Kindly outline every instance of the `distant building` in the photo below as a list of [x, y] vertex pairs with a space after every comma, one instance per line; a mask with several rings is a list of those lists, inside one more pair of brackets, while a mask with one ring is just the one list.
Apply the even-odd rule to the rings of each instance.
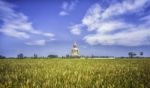
[[72, 49], [71, 50], [71, 57], [80, 57], [79, 50], [77, 46], [77, 45], [76, 41], [73, 45]]

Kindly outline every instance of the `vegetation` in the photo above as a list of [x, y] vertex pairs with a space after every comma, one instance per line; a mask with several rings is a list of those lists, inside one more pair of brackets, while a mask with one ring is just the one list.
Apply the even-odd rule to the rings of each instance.
[[24, 57], [23, 53], [21, 53], [17, 55], [18, 60], [19, 59], [23, 59]]
[[5, 59], [7, 57], [0, 55], [0, 59]]
[[37, 59], [38, 57], [38, 55], [36, 54], [34, 54], [34, 59]]
[[58, 55], [48, 55], [48, 58], [58, 58]]
[[0, 88], [149, 88], [150, 86], [150, 60], [148, 59], [111, 59], [109, 60], [85, 59], [37, 59], [1, 59], [0, 62]]
[[132, 52], [129, 52], [128, 54], [130, 59], [131, 58], [132, 58], [136, 56], [136, 53]]

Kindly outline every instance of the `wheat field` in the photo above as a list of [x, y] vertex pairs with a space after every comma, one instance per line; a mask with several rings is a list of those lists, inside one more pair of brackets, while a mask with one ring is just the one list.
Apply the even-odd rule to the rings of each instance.
[[22, 60], [14, 59], [9, 59], [5, 60], [0, 60], [0, 88], [150, 88], [150, 59], [110, 59], [112, 60], [106, 59], [99, 59], [101, 60], [95, 59], [20, 59]]

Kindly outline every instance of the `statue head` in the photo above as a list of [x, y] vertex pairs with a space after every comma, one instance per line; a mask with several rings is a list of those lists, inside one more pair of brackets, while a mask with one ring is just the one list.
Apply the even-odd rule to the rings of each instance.
[[77, 48], [77, 43], [75, 42], [74, 41], [73, 48]]

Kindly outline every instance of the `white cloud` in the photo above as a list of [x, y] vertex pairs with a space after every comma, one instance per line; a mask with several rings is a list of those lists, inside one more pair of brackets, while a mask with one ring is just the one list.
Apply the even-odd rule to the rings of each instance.
[[72, 34], [76, 35], [80, 35], [81, 34], [81, 30], [80, 30], [82, 26], [83, 25], [75, 25], [71, 27], [70, 26], [71, 32]]
[[62, 16], [64, 16], [68, 15], [70, 14], [64, 11], [62, 11], [58, 14]]
[[64, 16], [69, 15], [70, 11], [72, 11], [75, 7], [78, 1], [79, 0], [74, 0], [70, 2], [64, 1], [62, 4], [62, 8], [61, 6], [62, 10], [62, 11], [59, 12], [60, 17], [61, 16]]
[[44, 36], [50, 37], [54, 37], [54, 34], [50, 33], [43, 33]]
[[[92, 45], [102, 44], [103, 45], [117, 45], [130, 46], [149, 45], [150, 43], [150, 39], [149, 41], [150, 35], [150, 27], [149, 16], [147, 16], [142, 18], [138, 18], [139, 22], [142, 21], [140, 20], [145, 21], [140, 24], [137, 24], [137, 22], [132, 23], [124, 21], [125, 17], [122, 15], [131, 13], [132, 14], [136, 14], [136, 13], [141, 11], [147, 2], [150, 2], [147, 0], [124, 0], [126, 1], [119, 2], [115, 4], [108, 6], [108, 8], [103, 8], [98, 4], [92, 5], [82, 20], [82, 21], [81, 25], [85, 25], [83, 26], [88, 28], [86, 29], [90, 32], [84, 38], [84, 40], [88, 43]], [[90, 33], [94, 31], [95, 33], [92, 34]], [[81, 26], [80, 31], [82, 28]]]
[[42, 46], [46, 44], [46, 40], [37, 40], [29, 42], [25, 43], [28, 45], [38, 45]]
[[[95, 30], [95, 25], [100, 24], [98, 23], [101, 16], [100, 16], [102, 12], [102, 10], [99, 4], [96, 4], [92, 6], [87, 12], [85, 16], [82, 20], [82, 24], [86, 26], [88, 26], [88, 31], [92, 31]], [[89, 25], [90, 25], [90, 26], [89, 27]]]
[[135, 12], [140, 10], [142, 6], [143, 7], [149, 0], [125, 0], [121, 3], [118, 3], [114, 5], [109, 6], [102, 14], [102, 19], [110, 18], [111, 16], [123, 14], [127, 12], [134, 12], [135, 10]]
[[66, 10], [69, 4], [68, 2], [64, 1], [62, 5], [62, 9]]
[[50, 33], [46, 33], [39, 30], [35, 29], [34, 28], [32, 25], [32, 23], [28, 21], [28, 17], [22, 13], [18, 12], [16, 12], [13, 8], [15, 7], [11, 4], [7, 3], [3, 1], [0, 1], [0, 20], [3, 21], [3, 24], [0, 29], [0, 32], [4, 33], [6, 35], [17, 38], [25, 40], [29, 39], [34, 41], [33, 36], [35, 37], [37, 36], [42, 38], [43, 37], [48, 37], [46, 38], [50, 39], [54, 37], [54, 34]]
[[146, 22], [145, 24], [149, 25], [150, 23], [150, 15], [146, 15], [146, 16], [140, 18], [141, 21]]
[[150, 43], [150, 39], [149, 41], [150, 35], [150, 30], [145, 29], [141, 29], [141, 30], [126, 32], [128, 31], [116, 33], [112, 35], [110, 34], [102, 34], [96, 33], [98, 34], [88, 35], [84, 37], [84, 38], [86, 42], [92, 45], [100, 44], [105, 45], [117, 45], [132, 46], [147, 45], [149, 45]]
[[30, 37], [31, 36], [24, 32], [19, 32], [15, 30], [10, 29], [6, 29], [4, 30], [0, 30], [0, 32], [1, 32], [7, 35], [21, 39], [29, 39]]

